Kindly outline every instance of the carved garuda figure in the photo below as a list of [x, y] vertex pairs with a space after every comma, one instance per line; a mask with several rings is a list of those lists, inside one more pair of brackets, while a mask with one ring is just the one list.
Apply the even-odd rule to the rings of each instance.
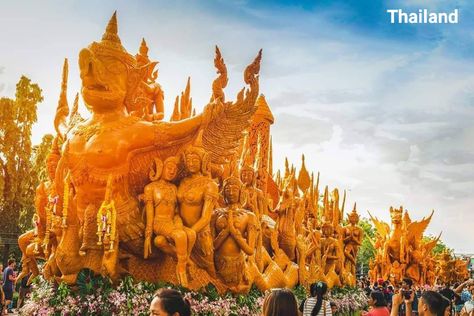
[[[222, 85], [213, 84], [213, 97], [202, 113], [186, 119], [173, 122], [145, 119], [132, 113], [129, 109], [136, 109], [143, 103], [144, 93], [151, 93], [144, 86], [150, 83], [150, 76], [156, 63], [140, 60], [126, 51], [119, 38], [115, 12], [108, 24], [101, 41], [93, 43], [79, 53], [80, 78], [82, 82], [81, 95], [92, 116], [87, 120], [70, 120], [76, 125], [67, 127], [67, 133], [57, 135], [63, 142], [61, 156], [56, 172], [54, 182], [59, 196], [56, 213], [64, 219], [63, 236], [58, 246], [55, 260], [64, 282], [73, 283], [80, 269], [88, 268], [116, 279], [122, 273], [128, 273], [127, 262], [132, 258], [142, 257], [144, 252], [144, 241], [145, 227], [137, 196], [142, 193], [147, 182], [149, 170], [155, 158], [165, 161], [168, 157], [180, 154], [202, 132], [202, 148], [208, 153], [210, 162], [216, 164], [225, 164], [233, 157], [254, 110], [259, 88], [258, 78], [261, 56], [261, 50], [253, 63], [245, 69], [244, 80], [249, 87], [240, 91], [235, 102], [224, 102]], [[68, 112], [62, 108], [55, 121], [64, 123]], [[107, 200], [105, 196], [106, 187], [109, 187]], [[64, 195], [65, 187], [71, 194]], [[101, 236], [109, 240], [97, 240]]]
[[[390, 266], [396, 263], [406, 267], [405, 269], [404, 276], [409, 277], [418, 283], [422, 281], [422, 261], [424, 246], [422, 242], [423, 234], [429, 224], [434, 212], [434, 210], [430, 216], [419, 221], [412, 221], [409, 216], [407, 211], [403, 212], [403, 206], [398, 209], [390, 207], [391, 227], [386, 223], [371, 215], [370, 216], [376, 228], [380, 241], [378, 241], [382, 246], [377, 257], [375, 264], [377, 266]], [[377, 275], [377, 278], [384, 278], [388, 275]]]

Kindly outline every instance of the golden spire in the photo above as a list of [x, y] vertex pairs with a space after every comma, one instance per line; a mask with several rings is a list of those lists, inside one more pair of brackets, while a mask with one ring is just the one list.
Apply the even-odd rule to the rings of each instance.
[[316, 185], [314, 190], [313, 199], [314, 206], [317, 211], [317, 215], [319, 215], [319, 188], [320, 172], [318, 172], [316, 181]]
[[285, 157], [285, 171], [284, 178], [287, 178], [289, 176], [290, 172], [288, 159], [289, 158]]
[[121, 44], [121, 41], [118, 35], [118, 33], [117, 12], [115, 11], [110, 19], [106, 28], [106, 30], [102, 37], [102, 42], [105, 42], [112, 46], [121, 50], [124, 50]]
[[311, 184], [310, 181], [310, 177], [305, 165], [305, 157], [303, 153], [302, 158], [302, 166], [299, 173], [298, 178], [298, 185], [300, 189], [304, 192], [309, 188]]
[[[344, 217], [344, 212], [346, 197], [346, 191], [344, 188], [343, 200], [341, 210], [341, 219], [345, 218]], [[355, 208], [355, 205], [354, 206]]]
[[268, 165], [268, 173], [270, 177], [273, 177], [273, 150], [272, 141], [272, 137], [270, 136], [269, 150]]
[[146, 42], [144, 38], [142, 38], [141, 44], [139, 50], [140, 55], [144, 57], [148, 57], [148, 53], [149, 49]]
[[252, 119], [256, 122], [266, 121], [270, 124], [274, 124], [274, 117], [263, 94], [260, 94], [257, 99], [256, 102], [257, 109]]
[[181, 119], [189, 118], [191, 116], [192, 110], [192, 99], [190, 96], [190, 77], [188, 77], [186, 86], [185, 91], [181, 93], [180, 104]]
[[65, 121], [69, 113], [69, 109], [67, 99], [67, 92], [68, 70], [68, 60], [69, 59], [65, 58], [63, 66], [61, 90], [55, 117], [54, 122], [55, 129], [59, 137], [63, 140], [64, 134], [60, 129], [61, 125], [66, 125]]
[[178, 121], [180, 120], [180, 116], [179, 101], [179, 96], [176, 96], [175, 100], [174, 107], [172, 115], [170, 119], [170, 121]]

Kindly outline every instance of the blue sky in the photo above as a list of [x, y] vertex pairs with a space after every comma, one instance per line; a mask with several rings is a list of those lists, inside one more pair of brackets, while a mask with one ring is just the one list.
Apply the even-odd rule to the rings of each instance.
[[[16, 82], [23, 73], [43, 88], [45, 100], [39, 107], [39, 120], [34, 129], [33, 139], [38, 142], [43, 134], [53, 131], [52, 122], [59, 93], [63, 57], [70, 59], [69, 95], [70, 103], [80, 84], [77, 68], [77, 56], [80, 49], [99, 39], [112, 12], [118, 10], [119, 33], [125, 47], [133, 54], [137, 51], [141, 38], [145, 37], [150, 47], [149, 56], [159, 61], [159, 80], [165, 91], [166, 112], [170, 115], [173, 99], [185, 86], [187, 76], [191, 76], [193, 102], [199, 110], [208, 102], [215, 73], [213, 66], [214, 45], [218, 44], [229, 69], [230, 82], [226, 91], [227, 99], [232, 99], [243, 85], [242, 71], [262, 47], [261, 89], [277, 119], [272, 127], [276, 167], [282, 167], [285, 155], [299, 167], [301, 154], [305, 152], [307, 165], [313, 170], [321, 171], [321, 183], [348, 189], [348, 204], [356, 201], [362, 215], [367, 216], [366, 210], [388, 221], [388, 207], [402, 205], [410, 210], [413, 218], [422, 218], [435, 208], [436, 214], [427, 233], [435, 235], [442, 231], [445, 242], [458, 251], [474, 252], [472, 237], [465, 232], [472, 231], [474, 198], [474, 48], [473, 3], [467, 0], [319, 1], [142, 1], [32, 1], [0, 1], [0, 96], [13, 96]], [[460, 9], [460, 23], [455, 25], [392, 25], [386, 10], [395, 8], [409, 12], [424, 8], [439, 12]], [[88, 114], [81, 103], [82, 114]]]

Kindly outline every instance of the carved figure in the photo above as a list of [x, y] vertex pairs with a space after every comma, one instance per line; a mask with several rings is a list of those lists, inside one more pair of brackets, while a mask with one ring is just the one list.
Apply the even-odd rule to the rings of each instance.
[[153, 232], [155, 235], [153, 242], [155, 246], [169, 254], [177, 255], [177, 275], [180, 282], [184, 287], [188, 285], [186, 269], [190, 255], [196, 240], [196, 231], [184, 226], [179, 213], [177, 199], [177, 187], [171, 182], [177, 177], [179, 159], [176, 157], [169, 157], [163, 162], [156, 158], [155, 160], [156, 170], [150, 172], [150, 178], [153, 182], [145, 186], [144, 196], [146, 211], [146, 226], [144, 248], [144, 258], [146, 259], [152, 252], [151, 241]]

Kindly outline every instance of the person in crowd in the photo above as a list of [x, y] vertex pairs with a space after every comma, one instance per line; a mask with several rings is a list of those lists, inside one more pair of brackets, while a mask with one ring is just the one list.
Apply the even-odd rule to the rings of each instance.
[[454, 299], [453, 303], [454, 309], [454, 314], [455, 316], [459, 316], [460, 311], [461, 311], [465, 301], [462, 300], [460, 293], [457, 293], [456, 290], [460, 285], [460, 283], [455, 283], [453, 287], [454, 291]]
[[25, 276], [21, 279], [19, 290], [19, 295], [17, 303], [17, 308], [21, 308], [23, 305], [24, 301], [26, 297], [30, 292], [31, 291], [31, 287], [28, 283], [28, 281], [31, 275], [31, 272]]
[[332, 311], [331, 306], [329, 301], [325, 299], [328, 288], [327, 283], [320, 281], [310, 285], [310, 294], [311, 296], [303, 300], [300, 305], [299, 310], [305, 316], [332, 316]]
[[463, 303], [462, 307], [459, 313], [460, 316], [474, 315], [474, 281], [473, 279], [469, 279], [458, 286], [454, 291], [455, 293], [459, 294], [460, 298]]
[[445, 297], [450, 301], [453, 301], [455, 298], [455, 291], [454, 291], [450, 288], [450, 284], [449, 283], [445, 283], [444, 288], [439, 291], [439, 293]]
[[[434, 291], [429, 290], [423, 292], [418, 302], [418, 310], [419, 316], [444, 316], [446, 312], [447, 306], [447, 300], [439, 293]], [[412, 306], [414, 302], [415, 297], [415, 293], [411, 292], [409, 299], [400, 291], [393, 296], [391, 316], [397, 316], [399, 313], [401, 305], [404, 303], [406, 307], [404, 316], [412, 316]]]
[[0, 263], [0, 315], [2, 315], [4, 314], [5, 300], [3, 289], [3, 265], [4, 264]]
[[191, 316], [191, 309], [189, 301], [183, 297], [179, 291], [172, 289], [161, 289], [156, 292], [150, 305], [150, 316]]
[[[399, 308], [399, 316], [403, 316], [408, 315], [406, 310], [410, 310], [410, 314], [417, 315], [418, 311], [418, 298], [415, 294], [415, 292], [413, 288], [413, 283], [412, 279], [408, 278], [404, 278], [401, 284], [400, 293], [403, 297], [402, 303], [400, 307]], [[411, 306], [407, 306], [407, 301], [409, 301]], [[413, 297], [413, 300], [410, 300], [411, 297]], [[392, 298], [392, 302], [393, 304], [393, 300]], [[393, 307], [392, 305], [392, 309], [393, 311]]]
[[332, 315], [336, 315], [338, 311], [338, 309], [336, 303], [332, 302], [330, 302], [331, 312]]
[[13, 313], [11, 305], [13, 298], [14, 286], [15, 280], [16, 282], [14, 270], [16, 265], [16, 263], [14, 259], [9, 259], [8, 262], [8, 266], [3, 272], [3, 284], [2, 286], [5, 298], [5, 305], [7, 308], [7, 312], [9, 313]]
[[286, 289], [274, 289], [265, 297], [262, 310], [262, 316], [298, 316], [298, 308], [296, 299], [294, 295], [290, 290]]
[[439, 293], [432, 291], [423, 292], [419, 301], [418, 311], [420, 316], [442, 316], [446, 315], [446, 309], [450, 310], [450, 301]]
[[443, 296], [442, 297], [442, 301], [443, 309], [442, 307], [443, 312], [440, 316], [452, 316], [453, 308], [453, 306], [452, 301], [451, 301], [447, 298]]
[[364, 316], [389, 316], [390, 314], [389, 310], [387, 306], [387, 302], [384, 294], [380, 291], [372, 291], [369, 296], [368, 303], [370, 310], [366, 313], [364, 313]]

